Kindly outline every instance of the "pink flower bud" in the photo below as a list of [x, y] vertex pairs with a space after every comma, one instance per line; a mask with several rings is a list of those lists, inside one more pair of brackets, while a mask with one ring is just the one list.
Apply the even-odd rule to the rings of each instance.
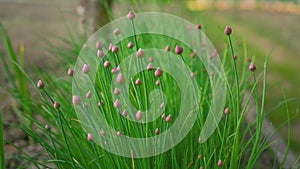
[[166, 118], [166, 122], [168, 123], [171, 122], [172, 118], [170, 113]]
[[249, 68], [250, 71], [255, 71], [256, 70], [256, 66], [252, 63], [250, 63]]
[[169, 52], [170, 50], [170, 46], [168, 44], [165, 48], [165, 51]]
[[103, 58], [104, 54], [103, 51], [99, 50], [97, 51], [97, 55], [99, 58]]
[[74, 70], [70, 68], [69, 68], [67, 72], [67, 73], [69, 76], [73, 76], [74, 74]]
[[82, 68], [82, 72], [85, 74], [88, 74], [90, 71], [90, 67], [86, 64], [84, 64]]
[[119, 95], [120, 93], [120, 89], [119, 88], [115, 88], [114, 91], [114, 95]]
[[143, 115], [141, 111], [139, 110], [138, 112], [137, 110], [136, 117], [137, 120], [141, 120], [143, 117]]
[[111, 51], [114, 53], [118, 52], [119, 49], [118, 46], [113, 45], [111, 48]]
[[229, 36], [230, 34], [231, 36], [232, 30], [228, 25], [227, 25], [224, 30], [224, 33]]
[[135, 13], [132, 11], [131, 11], [127, 14], [127, 18], [130, 20], [133, 20], [135, 17]]
[[119, 72], [118, 68], [112, 68], [112, 71], [111, 69], [112, 74], [116, 74], [115, 73]]
[[149, 63], [147, 66], [147, 70], [152, 70], [153, 68], [152, 63]]
[[210, 72], [210, 76], [213, 77], [214, 76], [214, 72]]
[[183, 50], [184, 49], [180, 46], [176, 45], [175, 49], [175, 53], [178, 54], [182, 54]]
[[37, 83], [37, 87], [40, 89], [44, 88], [44, 86], [45, 86], [43, 81], [39, 80]]
[[94, 140], [94, 136], [90, 133], [88, 133], [87, 137], [88, 141], [93, 141]]
[[79, 105], [81, 101], [81, 97], [76, 95], [75, 94], [72, 98], [72, 101], [73, 105]]
[[119, 35], [120, 34], [120, 30], [117, 28], [116, 28], [113, 33], [116, 35]]
[[164, 109], [165, 108], [165, 104], [163, 103], [161, 103], [160, 106], [161, 109]]
[[190, 54], [190, 57], [193, 58], [195, 57], [196, 53], [194, 53], [194, 52]]
[[107, 68], [111, 65], [109, 61], [105, 61], [103, 65], [104, 65], [105, 68]]
[[202, 26], [201, 25], [201, 24], [197, 24], [196, 26], [200, 31]]
[[155, 133], [157, 136], [160, 132], [158, 128], [155, 129]]
[[217, 164], [218, 164], [219, 167], [222, 167], [223, 165], [223, 163], [221, 159], [219, 159]]
[[132, 47], [133, 49], [134, 44], [131, 42], [130, 41], [127, 45], [127, 47], [131, 49]]
[[195, 74], [192, 72], [191, 71], [190, 75], [193, 80], [195, 78]]
[[119, 73], [116, 78], [116, 82], [120, 84], [124, 82], [125, 80], [124, 76], [120, 73]]
[[97, 42], [96, 45], [96, 49], [101, 49], [102, 47], [102, 46], [101, 42]]
[[124, 109], [122, 113], [122, 114], [125, 118], [128, 114], [128, 112]]
[[121, 102], [117, 99], [114, 103], [114, 107], [116, 108], [120, 108], [121, 106]]
[[139, 86], [142, 82], [139, 78], [135, 81], [135, 84]]
[[224, 111], [224, 112], [226, 115], [230, 114], [230, 109], [228, 108], [227, 107]]
[[163, 119], [165, 118], [165, 114], [164, 112], [161, 116], [162, 120]]
[[144, 50], [141, 49], [141, 48], [137, 51], [136, 55], [138, 58], [142, 58], [144, 55]]
[[117, 136], [121, 137], [119, 136], [121, 136], [121, 132], [119, 131], [117, 131]]
[[46, 130], [51, 130], [51, 129], [50, 125], [46, 124], [45, 127]]
[[162, 74], [163, 73], [161, 69], [158, 67], [155, 72], [155, 74], [154, 72], [155, 76], [160, 77]]
[[154, 58], [152, 57], [150, 57], [149, 60], [149, 62], [153, 62]]
[[88, 91], [86, 94], [86, 98], [89, 98], [87, 99], [91, 98], [91, 91]]
[[238, 54], [234, 54], [234, 59], [236, 60], [238, 56], [236, 55]]
[[55, 100], [53, 105], [55, 109], [59, 109], [60, 107], [60, 103], [56, 101]]
[[104, 105], [104, 101], [102, 100], [97, 103], [98, 107], [101, 107], [99, 106]]
[[199, 143], [203, 143], [201, 142], [203, 141], [201, 137], [199, 137], [198, 140]]
[[160, 85], [160, 81], [158, 80], [156, 80], [155, 85], [158, 86]]
[[101, 135], [105, 136], [106, 134], [105, 130], [101, 129], [100, 132]]

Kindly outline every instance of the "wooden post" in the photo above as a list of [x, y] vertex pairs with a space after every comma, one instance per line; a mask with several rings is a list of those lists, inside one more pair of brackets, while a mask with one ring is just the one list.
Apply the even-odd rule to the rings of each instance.
[[[111, 11], [111, 6], [112, 0], [94, 0], [95, 7], [94, 8], [95, 12], [94, 13], [94, 26], [96, 26], [98, 28], [102, 26], [103, 26], [109, 22], [111, 18], [110, 18], [109, 14]], [[106, 5], [107, 7], [109, 9], [106, 9]]]
[[98, 28], [106, 24], [110, 21], [110, 16], [112, 0], [79, 0], [79, 2], [77, 8], [77, 12], [79, 23], [79, 31], [84, 34], [96, 31]]

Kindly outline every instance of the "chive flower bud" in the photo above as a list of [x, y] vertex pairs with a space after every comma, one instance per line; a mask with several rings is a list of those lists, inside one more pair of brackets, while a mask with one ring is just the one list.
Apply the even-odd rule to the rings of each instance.
[[182, 55], [183, 50], [184, 49], [180, 46], [176, 45], [175, 49], [175, 53], [180, 55], [181, 53]]
[[90, 67], [86, 64], [84, 64], [82, 68], [82, 72], [85, 74], [88, 74], [90, 71]]
[[37, 87], [40, 89], [44, 88], [44, 86], [45, 86], [43, 81], [39, 80], [37, 83]]
[[224, 33], [229, 36], [230, 34], [231, 36], [232, 31], [231, 27], [230, 27], [227, 25], [224, 30]]
[[143, 115], [141, 111], [139, 110], [138, 112], [137, 110], [136, 117], [137, 120], [141, 120], [143, 117]]
[[88, 133], [87, 137], [88, 141], [93, 141], [94, 140], [94, 136], [90, 133]]
[[155, 74], [154, 72], [155, 76], [160, 77], [162, 74], [163, 73], [161, 69], [158, 67], [155, 72]]
[[73, 105], [79, 105], [81, 101], [81, 97], [76, 95], [75, 94], [72, 98], [72, 101]]
[[127, 18], [130, 20], [133, 20], [135, 17], [135, 13], [132, 11], [131, 11], [127, 14]]
[[53, 106], [55, 109], [59, 109], [60, 107], [60, 103], [56, 101], [55, 100]]

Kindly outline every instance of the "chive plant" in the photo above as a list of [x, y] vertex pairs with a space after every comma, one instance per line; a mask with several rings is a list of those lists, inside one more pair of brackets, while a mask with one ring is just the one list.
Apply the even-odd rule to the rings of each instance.
[[[245, 58], [237, 56], [234, 49], [238, 47], [231, 40], [232, 29], [227, 25], [223, 34], [228, 38], [228, 47], [220, 57], [226, 74], [227, 100], [222, 113], [222, 118], [216, 130], [209, 139], [204, 142], [199, 134], [208, 115], [212, 92], [210, 85], [210, 77], [214, 76], [214, 72], [208, 72], [202, 62], [196, 57], [199, 51], [195, 51], [179, 41], [174, 39], [157, 35], [142, 35], [130, 37], [108, 47], [104, 46], [100, 42], [94, 43], [96, 51], [92, 57], [97, 57], [102, 59], [97, 71], [96, 80], [94, 84], [95, 90], [85, 91], [85, 99], [78, 95], [72, 95], [71, 84], [73, 76], [78, 72], [89, 76], [92, 67], [85, 63], [80, 71], [76, 71], [73, 66], [67, 69], [65, 75], [51, 75], [41, 72], [41, 78], [35, 83], [19, 66], [19, 68], [36, 87], [40, 95], [34, 109], [44, 118], [45, 122], [40, 121], [29, 116], [26, 117], [34, 124], [34, 131], [31, 127], [25, 126], [21, 127], [33, 140], [43, 146], [49, 158], [34, 164], [38, 168], [55, 166], [57, 168], [159, 168], [254, 168], [262, 152], [268, 149], [269, 144], [261, 134], [264, 117], [264, 107], [266, 91], [266, 67], [263, 74], [263, 87], [262, 96], [258, 94], [258, 83], [260, 76], [256, 77], [254, 63], [249, 64]], [[135, 158], [134, 154], [130, 157], [124, 157], [113, 154], [97, 145], [95, 140], [98, 134], [106, 145], [112, 145], [112, 140], [106, 136], [113, 133], [115, 139], [124, 135], [139, 138], [145, 138], [159, 135], [166, 131], [173, 125], [177, 118], [181, 100], [179, 87], [173, 77], [159, 67], [154, 67], [155, 58], [146, 56], [144, 49], [155, 47], [175, 54], [189, 67], [184, 70], [189, 71], [190, 78], [194, 79], [201, 88], [199, 112], [196, 122], [186, 137], [178, 144], [166, 152], [155, 156], [143, 158]], [[135, 53], [137, 65], [142, 67], [143, 71], [136, 74], [129, 82], [128, 97], [129, 101], [138, 111], [134, 112], [134, 119], [141, 121], [148, 115], [142, 112], [150, 107], [148, 97], [152, 91], [157, 89], [164, 92], [166, 98], [158, 98], [163, 101], [157, 106], [164, 111], [159, 118], [149, 123], [137, 123], [126, 119], [130, 114], [118, 97], [125, 89], [121, 87], [113, 87], [110, 82], [114, 80], [120, 85], [126, 80], [122, 74], [122, 67], [117, 67], [128, 55]], [[116, 131], [115, 133], [102, 129], [97, 133], [84, 131], [73, 107], [79, 106], [84, 110], [92, 104], [97, 104], [99, 110], [105, 117], [107, 121]], [[252, 125], [247, 124], [245, 117], [249, 109], [249, 103], [251, 99], [255, 99], [255, 103], [257, 117], [256, 124]], [[135, 32], [135, 13], [131, 10], [126, 17], [132, 24], [132, 31]], [[110, 31], [117, 38], [122, 34], [121, 29], [116, 28]], [[90, 103], [91, 97], [97, 97], [98, 103]], [[197, 24], [196, 28], [200, 31], [203, 25]], [[147, 65], [139, 60], [147, 58]], [[78, 85], [81, 81], [75, 81], [73, 85]], [[161, 146], [166, 146], [164, 142], [160, 142]], [[210, 57], [217, 57], [216, 53]], [[204, 44], [201, 49], [205, 50]], [[83, 49], [88, 47], [84, 45]], [[249, 95], [245, 94], [249, 91]]]

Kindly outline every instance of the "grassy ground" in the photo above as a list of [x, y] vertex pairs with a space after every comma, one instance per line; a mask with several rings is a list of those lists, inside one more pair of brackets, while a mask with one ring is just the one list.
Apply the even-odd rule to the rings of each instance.
[[[256, 11], [206, 11], [207, 12], [193, 12], [194, 16], [196, 13], [202, 18], [202, 22], [206, 25], [206, 31], [208, 35], [219, 49], [221, 46], [222, 38], [213, 38], [216, 37], [224, 37], [221, 35], [215, 35], [216, 30], [220, 30], [226, 24], [231, 25], [237, 40], [236, 43], [241, 44], [244, 40], [247, 42], [249, 49], [249, 57], [255, 58], [256, 62], [259, 66], [263, 66], [265, 58], [260, 56], [267, 56], [268, 52], [270, 55], [268, 69], [268, 90], [267, 109], [270, 111], [284, 100], [284, 93], [287, 99], [293, 99], [289, 104], [289, 110], [294, 119], [292, 123], [292, 134], [291, 139], [292, 147], [296, 153], [296, 155], [300, 153], [300, 136], [298, 131], [300, 128], [300, 119], [298, 111], [300, 103], [300, 88], [298, 87], [300, 84], [300, 79], [298, 73], [300, 70], [298, 65], [300, 62], [300, 49], [298, 46], [300, 43], [300, 31], [296, 31], [300, 29], [299, 19], [299, 15], [272, 12]], [[285, 122], [287, 118], [284, 112], [284, 107], [282, 106], [269, 114], [269, 117], [276, 127]], [[287, 128], [283, 127], [280, 131], [280, 133], [283, 137], [287, 137]], [[238, 55], [243, 55], [243, 53], [238, 53]], [[257, 69], [262, 69], [262, 67]]]

